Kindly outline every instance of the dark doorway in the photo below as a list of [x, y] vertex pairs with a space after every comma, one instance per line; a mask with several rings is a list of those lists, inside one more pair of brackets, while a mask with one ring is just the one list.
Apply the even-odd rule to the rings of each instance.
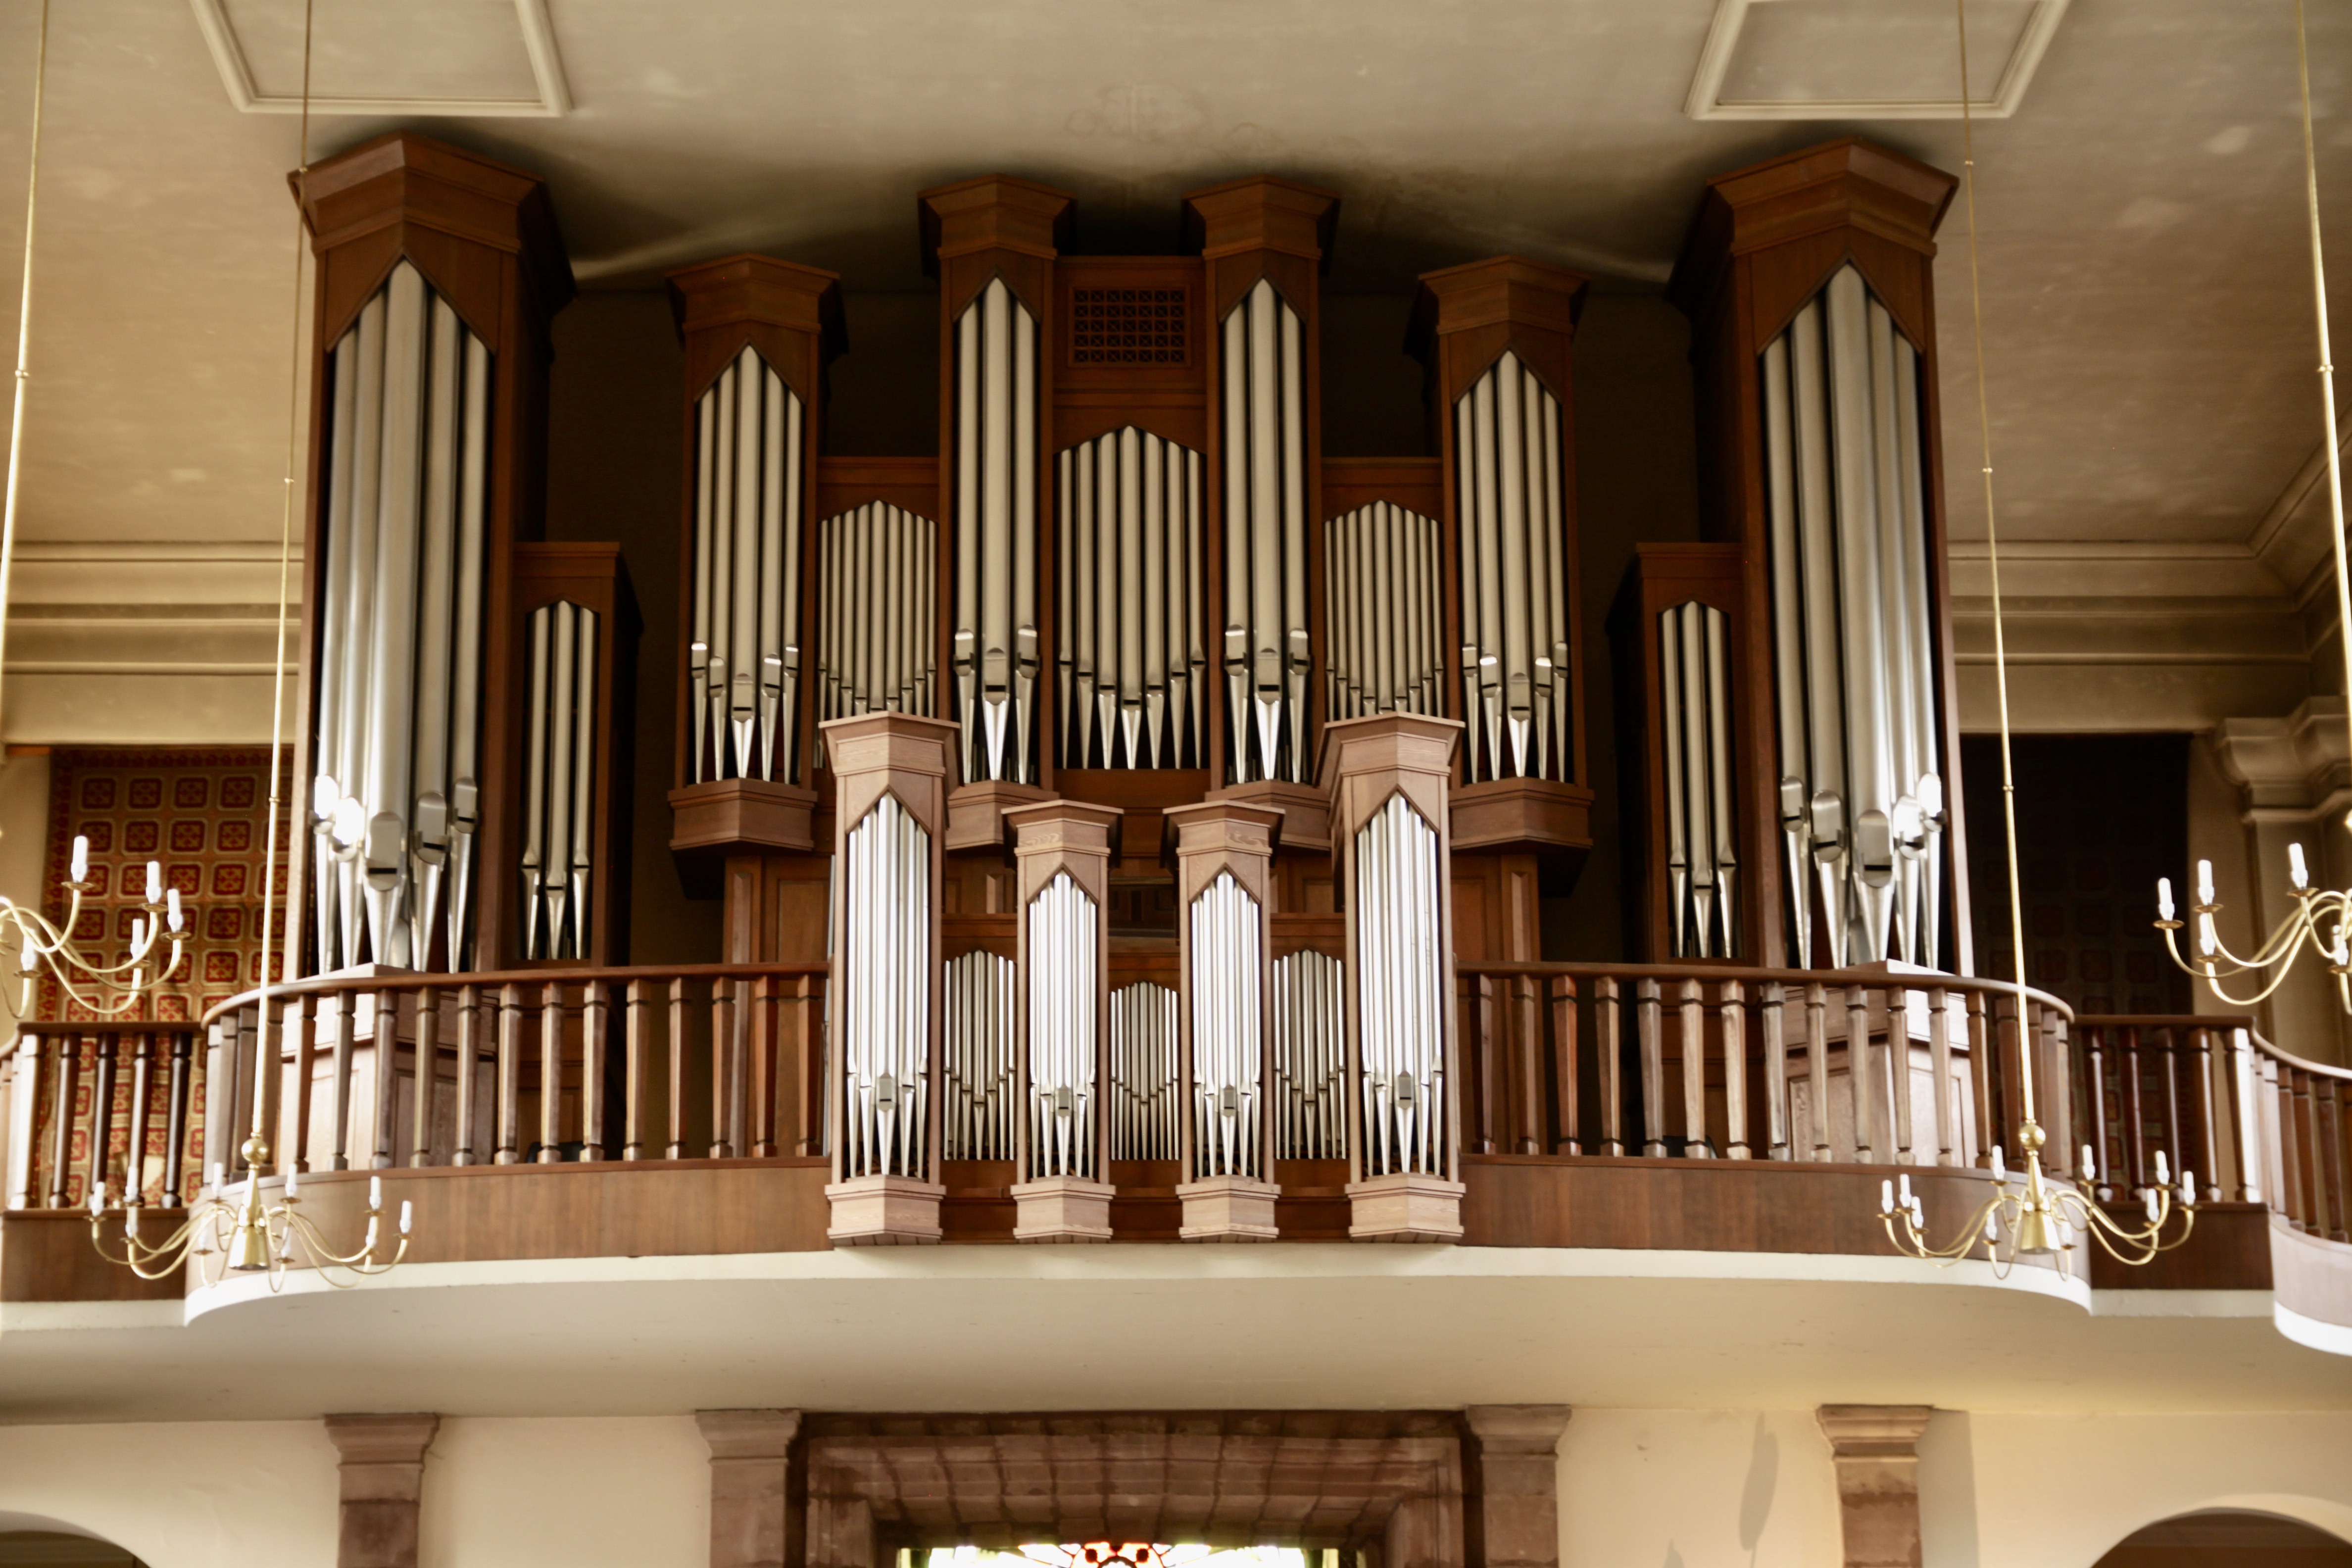
[[[2013, 738], [2021, 890], [2030, 983], [2088, 1014], [2186, 1014], [2192, 1011], [2189, 980], [2171, 963], [2154, 928], [2156, 879], [2165, 876], [2182, 885], [2188, 847], [2187, 783], [2189, 736], [2158, 735], [2032, 735]], [[1999, 738], [1973, 735], [1963, 740], [1972, 930], [1978, 973], [2000, 979], [2014, 979]]]

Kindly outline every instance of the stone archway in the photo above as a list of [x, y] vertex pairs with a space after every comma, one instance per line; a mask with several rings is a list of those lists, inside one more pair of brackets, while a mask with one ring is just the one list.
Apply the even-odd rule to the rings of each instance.
[[2178, 1516], [2141, 1528], [2109, 1550], [2094, 1568], [2205, 1568], [2209, 1564], [2225, 1563], [2248, 1568], [2352, 1568], [2352, 1543], [2303, 1522], [2278, 1515], [2234, 1510], [2213, 1510]]
[[1556, 1447], [1570, 1414], [1565, 1406], [1478, 1406], [1457, 1412], [1290, 1412], [862, 1415], [772, 1411], [706, 1412], [698, 1418], [712, 1452], [712, 1568], [877, 1568], [898, 1549], [965, 1544], [1003, 1548], [1042, 1540], [1282, 1544], [1361, 1553], [1369, 1568], [1557, 1568]]

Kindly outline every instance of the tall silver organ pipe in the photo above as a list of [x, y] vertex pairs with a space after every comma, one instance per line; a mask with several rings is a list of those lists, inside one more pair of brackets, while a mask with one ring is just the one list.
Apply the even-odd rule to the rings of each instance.
[[1034, 782], [1030, 731], [1040, 658], [1036, 609], [1036, 328], [1034, 319], [1000, 278], [982, 289], [959, 318], [955, 336], [956, 418], [956, 598], [951, 638], [957, 720], [963, 725], [964, 779]]
[[1659, 616], [1661, 721], [1666, 788], [1667, 868], [1670, 891], [1670, 949], [1673, 956], [1728, 957], [1737, 947], [1735, 883], [1737, 863], [1730, 757], [1730, 689], [1727, 664], [1728, 618], [1722, 610], [1691, 600], [1665, 610]]
[[1454, 405], [1457, 504], [1460, 531], [1461, 658], [1468, 776], [1474, 782], [1513, 776], [1566, 781], [1572, 766], [1569, 630], [1564, 551], [1565, 495], [1560, 445], [1562, 419], [1559, 401], [1514, 353], [1507, 352]]
[[837, 982], [844, 993], [839, 1018], [843, 1082], [839, 1131], [841, 1168], [845, 1179], [883, 1174], [932, 1180], [927, 1132], [929, 1016], [930, 915], [929, 835], [894, 796], [884, 795], [846, 836], [845, 914]]
[[1306, 950], [1277, 960], [1272, 964], [1276, 1157], [1288, 1159], [1343, 1159], [1347, 1153], [1346, 1058], [1342, 961], [1318, 952]]
[[1197, 767], [1205, 765], [1202, 725], [1207, 663], [1202, 631], [1203, 455], [1130, 426], [1059, 453], [1056, 493], [1059, 755], [1063, 767]]
[[1013, 1159], [1016, 1152], [1015, 1126], [1018, 1109], [1017, 1063], [1014, 1052], [1015, 961], [987, 951], [973, 951], [945, 964], [944, 1044], [942, 1068], [943, 1159]]
[[1029, 1121], [1028, 1175], [1033, 1179], [1060, 1176], [1100, 1179], [1095, 1152], [1100, 1045], [1097, 1034], [1098, 908], [1066, 870], [1057, 874], [1029, 901], [1027, 957]]
[[692, 629], [689, 648], [690, 755], [688, 782], [738, 777], [795, 781], [800, 658], [800, 578], [804, 416], [800, 398], [748, 344], [697, 401]]
[[1110, 1027], [1107, 1078], [1110, 1114], [1110, 1158], [1114, 1160], [1173, 1160], [1180, 1156], [1183, 1104], [1179, 1063], [1180, 1035], [1177, 991], [1150, 981], [1139, 981], [1112, 991], [1109, 1000]]
[[1266, 1180], [1260, 1154], [1263, 1009], [1258, 991], [1263, 937], [1259, 905], [1229, 871], [1223, 871], [1194, 898], [1186, 917], [1191, 921], [1191, 979], [1192, 1176], [1195, 1181], [1225, 1175]]
[[1228, 771], [1234, 783], [1266, 779], [1307, 783], [1314, 763], [1307, 717], [1310, 656], [1307, 579], [1307, 516], [1305, 390], [1301, 320], [1268, 280], [1260, 279], [1223, 320], [1222, 332], [1224, 512], [1224, 671], [1227, 683]]
[[1398, 710], [1443, 715], [1439, 521], [1408, 509], [1381, 500], [1326, 521], [1327, 711], [1334, 721]]
[[567, 600], [534, 609], [528, 622], [527, 704], [524, 718], [526, 766], [521, 876], [523, 886], [523, 953], [526, 958], [586, 959], [590, 950], [595, 762], [596, 669], [600, 616]]
[[479, 824], [478, 768], [491, 361], [486, 347], [411, 264], [401, 261], [330, 353], [324, 571], [320, 588], [315, 777], [311, 788], [316, 868], [313, 895], [320, 968], [336, 970], [368, 959], [410, 969], [467, 967], [472, 930], [474, 837]]
[[937, 526], [930, 520], [878, 500], [839, 514], [819, 524], [820, 562], [818, 680], [822, 718], [827, 720], [887, 710], [932, 717], [937, 616]]
[[1926, 465], [1917, 354], [1853, 267], [1843, 267], [1762, 355], [1783, 852], [1788, 859], [1789, 918], [1800, 964], [1811, 964], [1814, 913], [1820, 910], [1831, 965], [1895, 959], [1940, 965], [1944, 805], [1936, 740], [1935, 656], [1927, 594]]
[[1363, 1131], [1363, 1168], [1368, 1176], [1402, 1173], [1449, 1174], [1450, 1153], [1445, 1096], [1445, 955], [1441, 950], [1441, 883], [1437, 832], [1398, 794], [1357, 832], [1351, 898], [1355, 900]]

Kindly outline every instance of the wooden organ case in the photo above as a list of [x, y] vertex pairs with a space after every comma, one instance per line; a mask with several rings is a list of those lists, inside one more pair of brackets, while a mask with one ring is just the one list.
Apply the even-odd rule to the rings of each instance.
[[1886, 962], [1970, 972], [1932, 282], [1933, 236], [1957, 185], [1952, 176], [1857, 138], [1843, 138], [1712, 179], [1669, 289], [1694, 324], [1707, 544], [1642, 547], [1612, 617], [1627, 740], [1625, 800], [1643, 814], [1630, 931], [1638, 956], [1825, 968]]
[[[1573, 861], [1589, 846], [1569, 349], [1582, 278], [1511, 258], [1431, 276], [1412, 342], [1429, 366], [1438, 457], [1327, 461], [1320, 448], [1319, 288], [1339, 207], [1333, 195], [1276, 178], [1240, 179], [1184, 198], [1185, 256], [1070, 256], [1073, 198], [1039, 184], [991, 174], [919, 195], [924, 255], [940, 287], [940, 441], [936, 459], [822, 457], [823, 365], [843, 344], [833, 277], [772, 258], [737, 257], [672, 275], [688, 360], [681, 715], [673, 848], [724, 862], [728, 960], [795, 963], [919, 949], [930, 977], [887, 998], [846, 992], [835, 1005], [830, 1117], [855, 1135], [836, 1149], [836, 1239], [855, 1243], [1012, 1227], [1022, 1239], [1102, 1239], [1114, 1194], [1124, 1227], [1205, 1238], [1268, 1238], [1277, 1190], [1324, 1215], [1328, 1234], [1448, 1236], [1456, 1154], [1446, 1006], [1400, 1028], [1373, 1106], [1350, 1107], [1347, 1018], [1385, 1004], [1349, 978], [1349, 952], [1414, 952], [1432, 973], [1396, 995], [1450, 995], [1449, 932], [1467, 930], [1472, 956], [1535, 958], [1538, 860]], [[1360, 822], [1335, 837], [1324, 731], [1350, 725]], [[905, 933], [876, 876], [920, 880], [938, 914], [937, 940]], [[1339, 894], [1350, 867], [1405, 911], [1359, 932]], [[856, 742], [859, 821], [836, 820], [836, 747]], [[1105, 1005], [1040, 995], [1056, 974]]]
[[317, 256], [310, 474], [297, 776], [308, 805], [293, 859], [296, 950], [316, 972], [371, 963], [399, 969], [480, 972], [529, 963], [612, 963], [625, 957], [629, 795], [623, 774], [635, 616], [616, 546], [541, 544], [550, 320], [574, 289], [544, 185], [533, 175], [402, 131], [320, 163], [298, 183]]

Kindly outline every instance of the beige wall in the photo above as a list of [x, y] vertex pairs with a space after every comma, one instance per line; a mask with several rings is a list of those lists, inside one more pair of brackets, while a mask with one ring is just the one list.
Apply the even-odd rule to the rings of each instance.
[[51, 1527], [83, 1531], [120, 1545], [153, 1568], [320, 1568], [335, 1562], [338, 1494], [335, 1450], [317, 1421], [249, 1423], [0, 1426], [0, 1512], [57, 1521]]
[[1560, 1442], [1561, 1568], [1816, 1568], [1839, 1561], [1837, 1496], [1827, 1445], [1811, 1411], [1663, 1411], [1580, 1409]]
[[427, 1456], [421, 1520], [420, 1568], [701, 1568], [709, 1563], [709, 1452], [691, 1416], [634, 1418], [455, 1418], [445, 1420]]

